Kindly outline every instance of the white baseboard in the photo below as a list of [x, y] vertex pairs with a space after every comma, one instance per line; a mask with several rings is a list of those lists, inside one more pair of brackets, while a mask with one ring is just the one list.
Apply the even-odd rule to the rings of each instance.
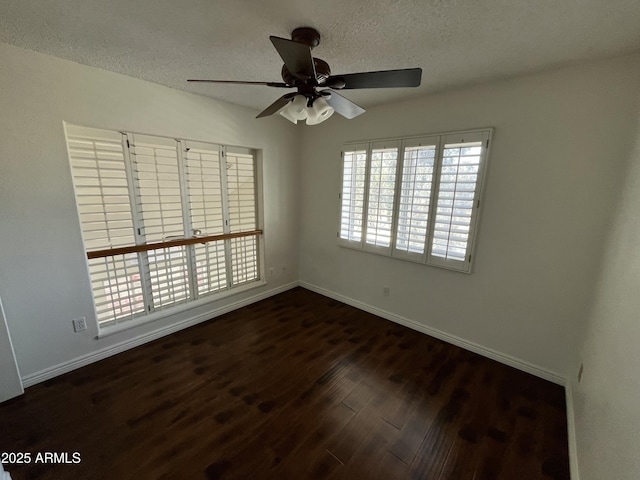
[[383, 318], [407, 327], [491, 359], [559, 385], [565, 386], [565, 377], [559, 374], [480, 345], [406, 318], [325, 289], [306, 282], [301, 281], [300, 286], [307, 289]]
[[117, 344], [74, 359], [22, 377], [23, 387], [28, 387], [106, 358], [170, 334], [251, 304], [299, 286], [298, 282], [296, 281], [238, 301], [199, 315], [193, 316], [177, 323], [134, 337]]
[[571, 480], [579, 480], [578, 458], [577, 453], [577, 442], [575, 426], [575, 418], [573, 398], [572, 388], [568, 381], [565, 387], [567, 418], [568, 442], [569, 453], [570, 475]]
[[513, 367], [560, 385], [565, 385], [565, 378], [558, 374], [521, 360], [449, 334], [425, 325], [314, 285], [306, 282], [293, 282], [286, 285], [255, 295], [203, 314], [191, 317], [175, 324], [152, 331], [124, 341], [120, 343], [22, 377], [23, 386], [28, 387], [81, 367], [114, 355], [210, 319], [224, 314], [299, 286], [344, 303], [420, 332]]

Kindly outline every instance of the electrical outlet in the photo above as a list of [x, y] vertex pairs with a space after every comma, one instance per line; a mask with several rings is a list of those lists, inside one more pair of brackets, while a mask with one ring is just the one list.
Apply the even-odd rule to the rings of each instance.
[[383, 296], [387, 296], [388, 297], [390, 293], [390, 288], [388, 287], [384, 287], [383, 290]]
[[272, 277], [274, 276], [274, 268], [269, 268], [269, 276]]
[[83, 317], [73, 320], [73, 324], [74, 332], [78, 332], [86, 330], [87, 326], [86, 325], [86, 321], [85, 317]]
[[583, 375], [584, 366], [583, 363], [581, 363], [578, 374], [578, 383], [580, 383]]

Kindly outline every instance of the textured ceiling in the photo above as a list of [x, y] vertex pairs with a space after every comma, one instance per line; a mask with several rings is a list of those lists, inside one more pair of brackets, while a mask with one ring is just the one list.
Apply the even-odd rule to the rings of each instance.
[[423, 67], [423, 83], [419, 89], [401, 89], [345, 91], [346, 96], [365, 107], [457, 86], [535, 71], [561, 64], [640, 50], [640, 0], [363, 0], [338, 1], [280, 0], [135, 0], [1, 0], [0, 5], [0, 41], [99, 68], [258, 109], [264, 108], [282, 94], [282, 90], [261, 86], [187, 84], [186, 78], [202, 78], [265, 81], [278, 81], [282, 62], [267, 36], [274, 35], [289, 38], [292, 28], [311, 25], [320, 31], [323, 39], [313, 55], [328, 61], [334, 74], [389, 69]]

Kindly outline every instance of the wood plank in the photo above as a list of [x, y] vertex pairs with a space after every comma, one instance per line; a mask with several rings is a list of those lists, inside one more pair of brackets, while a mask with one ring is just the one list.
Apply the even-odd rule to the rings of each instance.
[[5, 464], [14, 479], [176, 479], [266, 479], [299, 478], [338, 480], [426, 478], [436, 480], [538, 479], [565, 480], [569, 479], [565, 408], [562, 388], [301, 288], [297, 288], [27, 389], [24, 395], [0, 405], [0, 451], [49, 452], [80, 452], [81, 464]]

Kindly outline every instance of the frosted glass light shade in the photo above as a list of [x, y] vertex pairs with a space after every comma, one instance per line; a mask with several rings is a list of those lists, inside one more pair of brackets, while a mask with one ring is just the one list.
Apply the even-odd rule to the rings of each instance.
[[279, 112], [283, 117], [295, 124], [300, 120], [304, 120], [307, 116], [306, 98], [302, 95], [297, 95]]
[[314, 102], [312, 107], [307, 109], [308, 113], [306, 120], [307, 125], [316, 125], [322, 122], [330, 117], [334, 112], [334, 110], [327, 102], [323, 97], [318, 97]]

